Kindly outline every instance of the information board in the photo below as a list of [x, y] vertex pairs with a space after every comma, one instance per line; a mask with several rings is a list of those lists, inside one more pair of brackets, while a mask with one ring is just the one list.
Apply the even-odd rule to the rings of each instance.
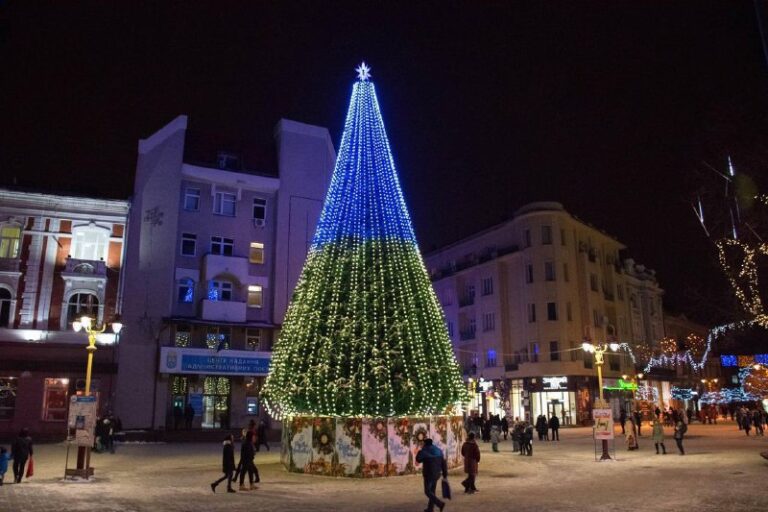
[[79, 446], [89, 447], [94, 445], [94, 440], [97, 402], [95, 396], [76, 396], [71, 397], [69, 410], [68, 423], [70, 431], [74, 431], [74, 435], [69, 441]]
[[611, 409], [593, 409], [592, 413], [594, 421], [594, 438], [600, 440], [609, 440], [614, 439], [613, 414]]

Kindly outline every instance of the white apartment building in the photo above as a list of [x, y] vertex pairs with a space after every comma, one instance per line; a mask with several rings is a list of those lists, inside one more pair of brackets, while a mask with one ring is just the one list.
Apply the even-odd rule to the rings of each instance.
[[335, 163], [335, 152], [327, 129], [282, 119], [275, 128], [273, 144], [255, 143], [236, 148], [187, 130], [187, 116], [180, 116], [139, 144], [134, 193], [129, 221], [123, 317], [116, 409], [126, 428], [176, 429], [187, 422], [180, 417], [190, 406], [194, 413], [192, 429], [236, 428], [263, 414], [258, 395], [270, 362], [270, 352], [307, 253]]
[[[663, 337], [662, 292], [653, 271], [620, 256], [625, 246], [607, 234], [569, 214], [558, 202], [536, 202], [520, 208], [511, 219], [424, 256], [437, 294], [445, 310], [447, 326], [459, 361], [467, 377], [475, 383], [478, 393], [474, 407], [483, 412], [497, 413], [507, 409], [512, 417], [535, 418], [540, 414], [557, 414], [565, 425], [590, 422], [592, 405], [598, 394], [596, 373], [591, 356], [580, 349], [585, 339], [594, 343], [610, 341], [654, 344]], [[604, 387], [617, 387], [619, 377], [636, 374], [628, 354], [607, 354], [604, 368]], [[623, 400], [614, 400], [614, 408], [625, 405]]]

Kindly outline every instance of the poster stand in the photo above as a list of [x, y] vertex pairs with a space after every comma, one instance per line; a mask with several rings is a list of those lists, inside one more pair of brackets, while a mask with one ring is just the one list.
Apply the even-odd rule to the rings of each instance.
[[598, 462], [613, 461], [617, 461], [619, 460], [616, 455], [616, 451], [615, 438], [612, 438], [609, 442], [609, 447], [608, 452], [612, 457], [609, 459], [601, 460], [602, 450], [602, 440], [597, 439], [593, 436], [595, 461]]

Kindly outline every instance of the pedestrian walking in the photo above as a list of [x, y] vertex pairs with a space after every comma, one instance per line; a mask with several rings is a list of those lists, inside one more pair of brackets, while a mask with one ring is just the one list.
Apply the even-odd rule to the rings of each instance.
[[683, 446], [683, 440], [684, 436], [687, 431], [687, 425], [680, 418], [675, 426], [674, 437], [676, 443], [680, 453], [680, 455], [684, 455], [685, 453]]
[[13, 460], [13, 466], [14, 482], [20, 484], [25, 473], [25, 467], [27, 462], [33, 455], [33, 446], [31, 437], [29, 435], [28, 429], [23, 428], [19, 433], [18, 437], [13, 441], [11, 449], [11, 457]]
[[559, 430], [560, 424], [559, 419], [556, 415], [552, 415], [549, 421], [549, 428], [552, 433], [551, 440], [559, 442]]
[[478, 472], [479, 462], [481, 457], [479, 447], [477, 444], [474, 433], [470, 433], [467, 440], [463, 444], [461, 450], [462, 457], [464, 458], [464, 471], [468, 476], [462, 483], [466, 494], [472, 494], [478, 491], [475, 484]]
[[448, 473], [446, 461], [440, 449], [433, 445], [432, 439], [426, 438], [421, 449], [417, 454], [416, 461], [422, 464], [422, 472], [424, 488], [424, 493], [427, 497], [429, 501], [425, 512], [433, 512], [436, 505], [441, 512], [445, 506], [445, 502], [439, 499], [436, 494], [436, 485], [442, 474], [442, 479], [447, 479]]
[[4, 478], [6, 473], [8, 469], [8, 464], [10, 459], [10, 455], [5, 447], [0, 447], [0, 486], [4, 485], [3, 484]]
[[257, 429], [257, 440], [256, 451], [259, 451], [262, 445], [266, 447], [267, 451], [270, 451], [270, 447], [267, 441], [267, 427], [266, 423], [263, 419], [259, 421]]
[[622, 435], [625, 435], [625, 426], [627, 419], [627, 415], [626, 411], [622, 408], [621, 407], [620, 412], [619, 419], [622, 432]]
[[503, 434], [504, 440], [507, 440], [507, 438], [509, 431], [509, 422], [506, 416], [501, 420], [501, 429]]
[[637, 409], [634, 413], [635, 424], [637, 429], [637, 436], [640, 437], [642, 436], [641, 431], [642, 417], [642, 413], [640, 409]]
[[742, 424], [743, 428], [746, 433], [747, 436], [751, 435], [750, 434], [752, 422], [752, 417], [751, 412], [747, 411], [743, 413], [742, 418]]
[[752, 418], [753, 423], [755, 427], [755, 435], [760, 436], [764, 436], [763, 418], [762, 414], [760, 410], [756, 409], [753, 413]]
[[224, 474], [221, 478], [210, 484], [211, 489], [215, 494], [216, 488], [222, 481], [227, 480], [227, 493], [233, 493], [237, 492], [232, 487], [233, 476], [235, 469], [234, 447], [233, 445], [234, 439], [232, 434], [228, 434], [223, 442], [222, 459], [222, 470]]
[[652, 437], [656, 450], [656, 454], [659, 454], [659, 448], [661, 446], [662, 454], [666, 454], [666, 449], [664, 443], [664, 432], [662, 424], [657, 417], [653, 422], [652, 427]]
[[184, 411], [180, 404], [176, 404], [173, 409], [174, 425], [174, 430], [179, 430], [184, 416]]
[[[254, 462], [255, 452], [255, 448], [253, 443], [254, 433], [248, 432], [243, 440], [242, 439], [239, 466], [240, 473], [239, 480], [239, 491], [248, 491], [257, 489], [256, 483], [260, 482], [259, 474]], [[246, 473], [248, 474], [249, 486], [247, 489], [244, 484]]]
[[500, 431], [498, 425], [492, 425], [490, 434], [490, 438], [492, 446], [492, 450], [495, 452], [499, 452], [498, 445], [500, 438]]

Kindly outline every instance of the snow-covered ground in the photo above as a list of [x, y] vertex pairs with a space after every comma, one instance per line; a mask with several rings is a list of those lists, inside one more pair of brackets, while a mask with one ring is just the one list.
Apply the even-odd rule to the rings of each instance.
[[[482, 457], [477, 485], [481, 492], [469, 497], [460, 492], [461, 469], [451, 472], [455, 499], [448, 503], [446, 511], [531, 511], [542, 512], [598, 510], [639, 512], [665, 510], [718, 511], [763, 511], [768, 503], [768, 463], [758, 452], [768, 449], [768, 438], [745, 437], [731, 422], [715, 426], [692, 424], [685, 442], [687, 455], [680, 457], [668, 431], [667, 456], [656, 455], [649, 436], [640, 437], [640, 451], [629, 452], [617, 441], [618, 462], [595, 463], [591, 429], [563, 429], [560, 443], [534, 443], [534, 457], [522, 457], [512, 453], [510, 440], [501, 444], [501, 453], [491, 453], [490, 446], [481, 443]], [[261, 511], [422, 511], [426, 503], [421, 490], [421, 476], [413, 476], [374, 480], [338, 479], [286, 473], [279, 463], [277, 448], [256, 454], [262, 482], [256, 492], [226, 494], [222, 485], [213, 495], [208, 484], [220, 475], [220, 444], [203, 444], [121, 445], [116, 454], [95, 454], [96, 483], [76, 485], [62, 483], [65, 449], [64, 445], [38, 445], [35, 455], [36, 476], [24, 484], [0, 486], [0, 511], [53, 511], [60, 512], [93, 511]]]

